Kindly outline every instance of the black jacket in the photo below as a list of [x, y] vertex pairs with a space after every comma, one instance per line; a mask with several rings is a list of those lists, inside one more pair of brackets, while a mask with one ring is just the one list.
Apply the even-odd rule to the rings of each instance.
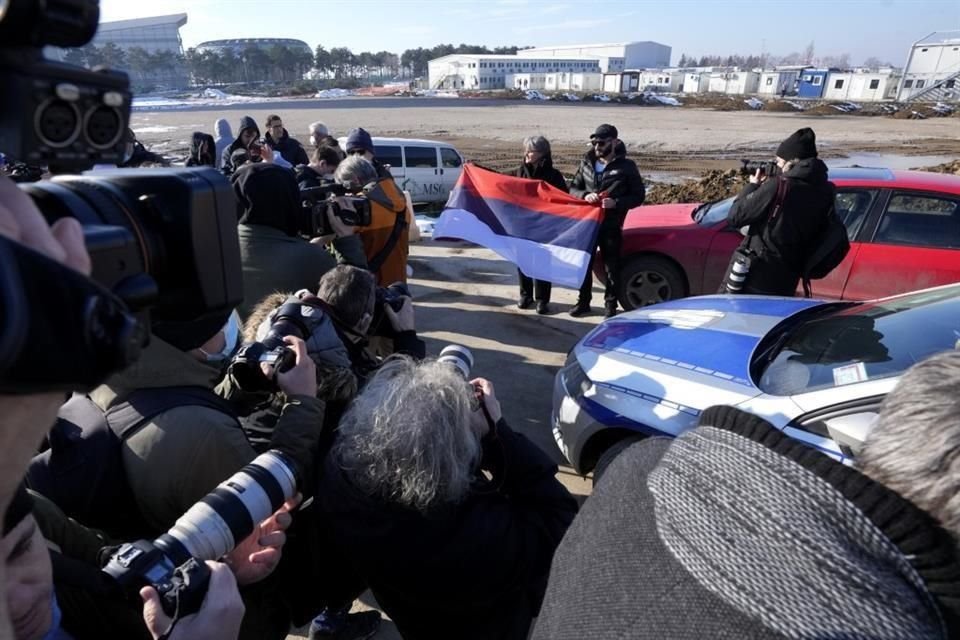
[[643, 204], [645, 197], [645, 186], [635, 163], [623, 155], [618, 155], [606, 165], [605, 169], [600, 175], [595, 172], [596, 155], [592, 149], [584, 156], [570, 185], [570, 194], [583, 198], [589, 193], [606, 193], [607, 197], [614, 198], [618, 205], [605, 213], [604, 223], [616, 221], [621, 225], [628, 211]]
[[298, 185], [300, 189], [318, 187], [332, 179], [332, 176], [325, 177], [318, 173], [308, 165], [304, 164], [295, 167], [295, 174]]
[[186, 166], [205, 166], [216, 167], [216, 159], [215, 154], [216, 144], [212, 135], [201, 132], [194, 132], [192, 136], [190, 154], [186, 162]]
[[537, 163], [533, 165], [522, 163], [515, 171], [513, 175], [517, 177], [530, 179], [541, 180], [565, 192], [569, 192], [569, 188], [562, 173], [553, 166], [552, 159], [548, 156], [543, 158]]
[[272, 146], [274, 150], [279, 151], [282, 157], [295, 167], [299, 165], [305, 165], [309, 163], [309, 159], [306, 152], [300, 142], [295, 139], [290, 137], [286, 129], [284, 129], [281, 138], [275, 141], [269, 132], [265, 135], [266, 142]]
[[350, 483], [348, 474], [327, 457], [322, 474], [317, 506], [332, 524], [332, 538], [342, 554], [354, 560], [356, 570], [365, 577], [376, 598], [406, 640], [441, 639], [475, 640], [526, 639], [532, 617], [538, 612], [552, 555], [577, 511], [577, 502], [555, 478], [557, 467], [537, 446], [499, 421], [495, 438], [484, 438], [484, 467], [496, 469], [497, 486], [478, 475], [475, 488], [459, 505], [439, 508], [429, 516], [362, 493]]
[[743, 246], [759, 255], [751, 267], [745, 287], [749, 292], [792, 296], [798, 284], [804, 262], [825, 224], [827, 214], [834, 203], [835, 187], [828, 179], [826, 166], [819, 158], [804, 159], [780, 177], [785, 183], [783, 201], [776, 219], [770, 220], [777, 196], [778, 179], [769, 178], [760, 185], [750, 183], [745, 186], [733, 204], [728, 215], [728, 222], [734, 227], [750, 226]]
[[227, 175], [233, 174], [234, 168], [231, 162], [231, 156], [234, 151], [238, 149], [245, 148], [242, 142], [242, 134], [247, 130], [252, 130], [256, 132], [256, 138], [260, 138], [260, 131], [254, 120], [248, 116], [244, 116], [240, 121], [240, 125], [235, 139], [223, 152], [221, 159], [221, 169]]

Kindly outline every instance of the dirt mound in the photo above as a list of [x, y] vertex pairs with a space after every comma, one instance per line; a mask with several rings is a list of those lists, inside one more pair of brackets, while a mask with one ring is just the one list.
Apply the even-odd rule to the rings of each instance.
[[801, 110], [793, 104], [786, 102], [773, 100], [765, 103], [763, 110], [774, 112], [797, 112]]
[[923, 171], [941, 173], [956, 175], [960, 176], [960, 159], [934, 166], [919, 168], [918, 170]]
[[663, 204], [681, 202], [704, 202], [722, 199], [737, 194], [746, 182], [745, 176], [737, 170], [716, 170], [705, 173], [701, 179], [689, 181], [679, 184], [669, 184], [655, 183], [648, 189], [645, 204]]

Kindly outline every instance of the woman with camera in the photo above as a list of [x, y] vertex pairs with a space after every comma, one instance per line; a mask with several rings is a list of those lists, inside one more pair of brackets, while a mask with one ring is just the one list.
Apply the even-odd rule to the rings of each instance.
[[803, 267], [827, 223], [827, 216], [834, 202], [835, 188], [829, 180], [827, 167], [817, 156], [814, 131], [808, 127], [797, 131], [780, 144], [776, 153], [776, 170], [766, 171], [758, 168], [731, 207], [727, 220], [734, 229], [748, 226], [746, 237], [733, 255], [720, 292], [793, 296], [803, 275]]

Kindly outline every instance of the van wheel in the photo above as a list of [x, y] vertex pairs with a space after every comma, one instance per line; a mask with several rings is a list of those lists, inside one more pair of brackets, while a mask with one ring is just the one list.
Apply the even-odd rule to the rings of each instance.
[[620, 453], [633, 444], [644, 439], [644, 436], [628, 436], [621, 439], [605, 450], [598, 460], [593, 471], [593, 485], [596, 486], [606, 469]]
[[630, 310], [657, 303], [684, 297], [686, 293], [686, 283], [682, 271], [665, 258], [649, 255], [642, 255], [629, 260], [620, 272], [620, 286], [619, 297], [624, 309]]

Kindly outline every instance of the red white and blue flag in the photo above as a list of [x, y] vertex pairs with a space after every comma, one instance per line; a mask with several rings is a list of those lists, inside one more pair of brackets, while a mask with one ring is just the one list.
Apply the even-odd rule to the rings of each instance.
[[602, 215], [601, 208], [570, 195], [542, 181], [506, 176], [467, 164], [464, 168], [434, 229], [433, 238], [459, 238], [487, 247], [513, 263], [527, 276], [578, 289], [585, 276], [594, 249]]

